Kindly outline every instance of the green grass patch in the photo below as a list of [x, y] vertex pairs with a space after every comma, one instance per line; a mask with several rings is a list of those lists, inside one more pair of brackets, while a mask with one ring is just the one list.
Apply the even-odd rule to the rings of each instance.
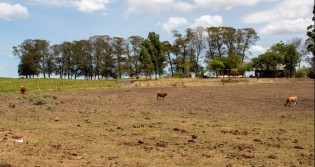
[[35, 105], [43, 105], [48, 103], [43, 99], [36, 99], [34, 102]]
[[56, 90], [75, 89], [96, 88], [103, 88], [114, 87], [115, 85], [115, 81], [113, 80], [83, 80], [61, 79], [48, 79], [38, 78], [34, 79], [10, 78], [0, 78], [0, 92], [19, 92], [22, 85], [26, 87], [27, 91], [49, 90]]

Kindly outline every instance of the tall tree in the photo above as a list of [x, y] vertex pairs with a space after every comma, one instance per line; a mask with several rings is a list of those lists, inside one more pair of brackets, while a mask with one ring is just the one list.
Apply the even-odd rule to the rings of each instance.
[[63, 75], [63, 69], [64, 71], [63, 63], [64, 65], [63, 55], [62, 55], [60, 50], [60, 46], [59, 44], [55, 44], [50, 47], [51, 51], [51, 54], [53, 58], [55, 67], [54, 70], [55, 75], [59, 75], [60, 79], [62, 79]]
[[48, 78], [51, 78], [51, 75], [55, 72], [56, 68], [56, 62], [55, 58], [53, 54], [54, 54], [54, 51], [52, 46], [50, 46], [49, 49], [49, 53], [47, 59], [47, 72]]
[[224, 45], [224, 41], [222, 33], [222, 27], [209, 27], [208, 29], [207, 27], [208, 38], [207, 36], [208, 52], [208, 59], [212, 60], [216, 58], [221, 58], [226, 53], [226, 49]]
[[195, 66], [195, 72], [199, 73], [200, 72], [199, 69], [200, 65], [199, 63], [201, 58], [203, 58], [205, 53], [206, 47], [207, 46], [206, 43], [207, 42], [205, 32], [206, 34], [206, 32], [205, 28], [201, 27], [197, 27], [192, 30], [193, 35], [191, 43], [193, 50], [195, 53], [195, 63], [194, 68]]
[[72, 76], [72, 72], [74, 68], [73, 65], [72, 60], [73, 62], [73, 53], [72, 49], [73, 45], [72, 42], [66, 42], [66, 41], [64, 42], [58, 46], [58, 50], [60, 55], [61, 55], [60, 59], [61, 63], [61, 67], [60, 72], [62, 76], [60, 78], [68, 77], [66, 78], [70, 79]]
[[40, 74], [40, 67], [39, 63], [40, 61], [40, 57], [36, 43], [36, 40], [27, 39], [19, 45], [17, 46], [13, 46], [13, 52], [14, 56], [16, 56], [20, 58], [20, 62], [18, 68], [18, 74], [21, 76], [25, 76], [26, 78], [33, 77]]
[[299, 60], [299, 56], [294, 45], [292, 44], [288, 45], [288, 46], [286, 54], [284, 54], [284, 57], [283, 62], [287, 70], [288, 69], [289, 71], [289, 77], [292, 77], [294, 72], [295, 72], [295, 68], [297, 65]]
[[72, 49], [74, 57], [73, 58], [72, 64], [73, 70], [72, 68], [72, 73], [75, 79], [80, 76], [84, 76], [85, 79], [92, 79], [94, 74], [94, 63], [92, 53], [92, 47], [91, 43], [87, 40], [78, 40], [80, 41], [75, 41], [74, 40]]
[[243, 61], [247, 58], [246, 55], [246, 51], [248, 51], [248, 49], [256, 43], [259, 39], [259, 37], [256, 32], [253, 28], [243, 28], [242, 31], [243, 37], [242, 35], [243, 39], [244, 40], [240, 40], [244, 42], [239, 46], [243, 46], [240, 48], [242, 49], [240, 55], [241, 60]]
[[235, 29], [232, 27], [222, 27], [221, 31], [222, 31], [223, 42], [226, 48], [227, 54], [227, 56], [231, 56], [236, 54], [235, 47], [236, 39], [235, 35], [236, 37], [236, 29]]
[[[45, 40], [41, 40], [37, 39], [38, 40], [34, 40], [35, 44], [36, 51], [38, 56], [39, 56], [39, 69], [41, 74], [43, 74], [43, 77], [46, 78], [46, 74], [50, 73], [48, 71], [49, 67], [52, 63], [51, 54], [49, 51], [50, 46], [49, 42]], [[50, 77], [50, 74], [49, 75]]]
[[145, 39], [139, 36], [132, 36], [128, 38], [128, 44], [126, 48], [127, 48], [127, 65], [129, 66], [128, 73], [130, 77], [135, 76], [133, 75], [137, 76], [140, 74], [141, 70], [140, 62], [139, 59], [141, 47], [141, 43]]
[[188, 77], [190, 77], [192, 72], [197, 72], [198, 70], [197, 68], [196, 70], [197, 59], [197, 55], [196, 48], [194, 44], [194, 39], [196, 35], [195, 34], [193, 29], [188, 28], [186, 31], [185, 40], [187, 44], [187, 62], [185, 64], [185, 68], [187, 68], [188, 72], [189, 72]]
[[149, 32], [148, 39], [151, 44], [152, 47], [150, 51], [149, 49], [150, 56], [151, 54], [151, 59], [154, 66], [154, 70], [156, 75], [156, 80], [157, 78], [157, 74], [160, 78], [163, 75], [165, 66], [166, 66], [165, 62], [166, 60], [166, 56], [164, 50], [163, 45], [159, 38], [159, 35], [154, 32]]
[[292, 38], [289, 42], [288, 40], [288, 45], [292, 44], [295, 47], [298, 54], [299, 59], [298, 62], [298, 66], [300, 69], [300, 65], [304, 58], [305, 60], [307, 53], [307, 44], [304, 42], [303, 42], [302, 38], [294, 37], [296, 38]]
[[117, 76], [117, 74], [115, 72], [115, 66], [116, 68], [115, 61], [113, 52], [112, 41], [113, 40], [109, 35], [108, 37], [107, 35], [103, 37], [104, 42], [104, 46], [101, 48], [103, 48], [102, 55], [101, 71], [102, 77], [109, 78], [116, 78]]
[[165, 54], [166, 52], [167, 57], [167, 61], [170, 68], [170, 72], [172, 77], [174, 76], [173, 61], [173, 58], [171, 52], [172, 54], [172, 45], [168, 42], [170, 41], [164, 41], [163, 43], [164, 49]]
[[113, 37], [112, 44], [114, 57], [116, 61], [116, 73], [118, 78], [122, 78], [122, 76], [126, 71], [126, 67], [125, 63], [126, 59], [126, 50], [125, 45], [126, 47], [126, 42], [124, 38], [120, 37]]
[[172, 31], [175, 38], [174, 42], [173, 43], [172, 51], [175, 56], [174, 62], [176, 69], [175, 69], [178, 74], [182, 73], [183, 76], [187, 76], [189, 71], [189, 68], [191, 68], [191, 65], [189, 57], [189, 42], [190, 42], [187, 38], [187, 36], [183, 36], [182, 34], [177, 31]]
[[313, 18], [312, 16], [313, 25], [309, 25], [307, 28], [307, 36], [309, 37], [306, 41], [305, 43], [307, 43], [307, 50], [312, 53], [312, 54], [311, 58], [308, 58], [307, 61], [310, 65], [310, 72], [309, 76], [312, 78], [315, 78], [315, 41], [314, 43], [315, 39], [315, 5], [314, 3], [313, 10]]
[[288, 50], [288, 45], [284, 43], [281, 41], [277, 43], [272, 45], [268, 50], [270, 52], [272, 52], [278, 54], [283, 57], [287, 52]]
[[146, 77], [147, 80], [148, 75], [151, 79], [151, 74], [153, 73], [154, 69], [154, 65], [153, 65], [150, 53], [151, 47], [152, 47], [147, 39], [143, 41], [141, 45], [140, 55], [139, 60], [140, 60], [143, 71]]
[[237, 55], [242, 55], [244, 45], [245, 41], [243, 35], [244, 37], [244, 31], [241, 29], [237, 29], [235, 33], [235, 51]]
[[243, 61], [247, 58], [246, 54], [248, 53], [248, 49], [256, 43], [259, 39], [259, 38], [255, 30], [251, 28], [235, 29], [232, 27], [211, 27], [207, 28], [208, 35], [207, 39], [208, 49], [207, 60], [205, 61], [210, 61], [216, 58], [220, 58], [224, 56], [238, 55], [240, 57], [241, 61]]
[[298, 53], [294, 44], [284, 44], [281, 40], [280, 42], [273, 45], [272, 44], [271, 48], [267, 51], [272, 52], [281, 56], [282, 62], [281, 64], [285, 65], [285, 67], [288, 71], [289, 69], [289, 77], [292, 77], [296, 67], [299, 61], [299, 57]]
[[108, 36], [104, 35], [105, 36], [94, 36], [89, 38], [89, 40], [91, 43], [92, 48], [92, 52], [95, 64], [94, 71], [95, 78], [100, 79], [102, 72], [102, 62], [104, 55], [105, 57], [106, 52], [106, 48], [108, 44], [107, 41]]

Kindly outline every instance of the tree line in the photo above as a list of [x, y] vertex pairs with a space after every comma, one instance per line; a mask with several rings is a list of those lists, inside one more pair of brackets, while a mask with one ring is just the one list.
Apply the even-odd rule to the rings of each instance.
[[[172, 31], [174, 39], [172, 43], [168, 41], [161, 41], [159, 35], [154, 32], [149, 32], [147, 38], [136, 36], [132, 36], [126, 39], [119, 37], [112, 37], [108, 35], [94, 36], [87, 39], [51, 45], [49, 41], [40, 39], [27, 39], [19, 45], [13, 47], [13, 54], [21, 60], [18, 66], [18, 74], [27, 78], [42, 75], [45, 79], [55, 75], [61, 78], [76, 79], [80, 77], [87, 79], [117, 78], [138, 76], [153, 77], [157, 78], [166, 74], [173, 77], [190, 77], [193, 72], [198, 76], [203, 76], [205, 69], [202, 64], [207, 64], [208, 70], [215, 71], [222, 69], [229, 71], [236, 69], [240, 72], [248, 70], [254, 67], [264, 69], [269, 69], [269, 59], [276, 59], [278, 63], [285, 64], [287, 68], [293, 70], [298, 62], [300, 62], [305, 54], [304, 50], [299, 52], [299, 47], [303, 48], [301, 40], [297, 39], [295, 44], [286, 44], [282, 43], [276, 44], [273, 48], [249, 62], [246, 62], [250, 53], [249, 48], [254, 45], [259, 39], [255, 30], [251, 28], [236, 29], [232, 27], [199, 27], [195, 28], [188, 28], [184, 35], [175, 30]], [[281, 59], [275, 58], [280, 55]]]

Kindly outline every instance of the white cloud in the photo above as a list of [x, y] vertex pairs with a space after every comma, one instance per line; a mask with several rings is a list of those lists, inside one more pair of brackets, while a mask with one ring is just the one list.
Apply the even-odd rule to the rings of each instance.
[[[198, 18], [193, 22], [195, 23], [191, 25], [192, 28], [203, 27], [217, 27], [222, 25], [223, 24], [223, 20], [222, 17], [217, 15], [213, 16], [207, 15], [205, 15]], [[167, 22], [161, 24], [162, 28], [166, 31], [170, 33], [173, 30], [181, 26], [189, 24], [188, 20], [182, 17], [170, 17]]]
[[178, 11], [188, 12], [194, 9], [195, 7], [195, 6], [189, 3], [185, 2], [177, 2], [176, 4], [175, 2], [173, 8]]
[[287, 20], [275, 21], [268, 24], [263, 28], [260, 30], [259, 31], [260, 33], [264, 35], [273, 34], [287, 34], [298, 33], [302, 33], [306, 32], [307, 26], [308, 26], [314, 23], [310, 20], [312, 19], [308, 19], [298, 18], [300, 19], [291, 20]]
[[29, 16], [28, 9], [25, 7], [19, 4], [15, 4], [13, 5], [6, 3], [0, 3], [0, 19], [10, 20], [14, 19], [25, 18]]
[[252, 54], [250, 55], [257, 56], [266, 52], [267, 49], [261, 46], [257, 45], [253, 46], [252, 45], [249, 49], [249, 52]]
[[264, 35], [277, 34], [283, 34], [302, 33], [306, 31], [306, 27], [312, 24], [310, 17], [311, 17], [312, 13], [313, 2], [310, 0], [285, 0], [281, 1], [274, 7], [270, 9], [256, 12], [245, 16], [241, 18], [242, 22], [251, 24], [256, 23], [265, 23], [264, 27], [259, 30], [260, 33]]
[[129, 5], [127, 12], [130, 13], [148, 13], [146, 12], [152, 13], [150, 12], [156, 13], [172, 10], [185, 12], [190, 11], [195, 8], [195, 6], [189, 3], [184, 1], [172, 0], [128, 0], [128, 7]]
[[207, 15], [203, 15], [205, 16], [202, 16], [195, 20], [194, 24], [191, 26], [194, 28], [199, 26], [200, 27], [217, 27], [222, 25], [223, 24], [223, 20], [222, 17], [217, 15], [213, 16]]
[[234, 8], [236, 6], [252, 6], [259, 2], [261, 0], [194, 0], [197, 6], [202, 8], [217, 9], [226, 9], [228, 10]]
[[35, 2], [47, 5], [60, 6], [70, 7], [73, 6], [73, 2], [76, 0], [32, 0]]
[[284, 0], [286, 1], [281, 1], [276, 7], [271, 9], [257, 12], [247, 15], [241, 18], [241, 20], [245, 23], [260, 23], [273, 21], [278, 20], [284, 20], [302, 18], [311, 16], [312, 7], [314, 2], [310, 0]]
[[85, 12], [104, 12], [107, 10], [106, 5], [110, 3], [112, 1], [110, 0], [48, 0], [32, 0], [34, 1], [43, 4], [48, 5], [59, 6], [76, 8], [78, 10]]
[[180, 26], [187, 24], [188, 22], [185, 18], [181, 17], [172, 17], [168, 19], [168, 21], [162, 24], [162, 28], [166, 31], [170, 33], [171, 31]]
[[106, 10], [106, 6], [105, 5], [110, 2], [106, 0], [80, 0], [82, 1], [78, 1], [76, 4], [79, 10], [87, 12], [101, 11], [105, 11]]

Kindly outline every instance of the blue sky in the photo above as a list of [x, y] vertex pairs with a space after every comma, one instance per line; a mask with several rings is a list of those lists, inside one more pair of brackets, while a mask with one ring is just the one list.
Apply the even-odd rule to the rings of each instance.
[[149, 32], [153, 31], [160, 35], [160, 40], [167, 40], [173, 42], [172, 30], [177, 30], [185, 35], [185, 29], [197, 26], [209, 27], [214, 26], [230, 26], [236, 28], [254, 28], [261, 39], [250, 49], [253, 54], [249, 57], [255, 57], [262, 53], [272, 45], [281, 41], [286, 42], [295, 37], [306, 39], [306, 27], [314, 23], [311, 20], [312, 14], [313, 0], [0, 0], [0, 77], [18, 77], [17, 68], [19, 63], [19, 59], [15, 58], [12, 53], [12, 47], [20, 44], [27, 39], [41, 39], [50, 41], [50, 44], [59, 44], [65, 41], [70, 41], [86, 39], [95, 35], [108, 35], [112, 37], [119, 36], [126, 39], [131, 36], [138, 35], [146, 38]]

